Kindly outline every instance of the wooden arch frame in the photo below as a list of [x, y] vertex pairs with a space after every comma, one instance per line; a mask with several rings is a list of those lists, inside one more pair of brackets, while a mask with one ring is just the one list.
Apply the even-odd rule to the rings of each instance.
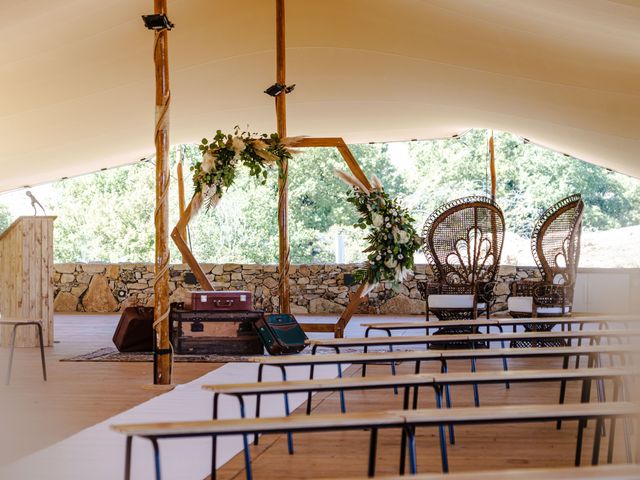
[[[186, 241], [184, 233], [191, 219], [195, 217], [201, 208], [203, 200], [201, 194], [196, 194], [181, 213], [179, 220], [171, 233], [171, 237], [182, 255], [184, 261], [190, 268], [201, 287], [207, 290], [215, 290], [198, 261], [193, 254]], [[327, 138], [304, 138], [297, 140], [295, 144], [295, 148], [308, 148], [331, 147], [337, 148], [351, 172], [366, 188], [371, 189], [371, 184], [344, 140], [339, 137], [331, 137]], [[367, 287], [366, 283], [360, 285], [355, 293], [351, 295], [348, 305], [335, 325], [319, 324], [302, 324], [306, 331], [332, 331], [336, 337], [342, 337], [346, 326], [362, 301], [363, 293]], [[287, 278], [290, 262], [288, 255], [285, 262], [286, 268], [278, 271], [282, 281], [283, 272]], [[217, 204], [219, 197], [214, 199], [213, 206]]]

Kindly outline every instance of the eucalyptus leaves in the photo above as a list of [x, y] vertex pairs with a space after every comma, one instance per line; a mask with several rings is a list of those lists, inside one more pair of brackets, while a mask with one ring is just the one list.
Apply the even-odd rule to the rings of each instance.
[[368, 260], [363, 268], [356, 270], [354, 277], [359, 282], [367, 282], [371, 288], [383, 281], [391, 281], [397, 284], [403, 281], [408, 273], [414, 266], [414, 253], [420, 248], [421, 240], [413, 226], [414, 220], [396, 199], [390, 197], [384, 190], [379, 180], [374, 176], [372, 180], [372, 188], [368, 189], [357, 179], [337, 170], [337, 175], [346, 183], [352, 187], [347, 200], [355, 206], [361, 218], [354, 226], [364, 229], [370, 228], [370, 232], [366, 239], [369, 245], [364, 251], [367, 255]]
[[254, 134], [247, 132], [241, 132], [237, 126], [232, 134], [226, 134], [218, 130], [211, 141], [203, 137], [199, 149], [203, 155], [200, 161], [190, 167], [193, 174], [194, 190], [195, 194], [201, 193], [211, 203], [221, 197], [224, 191], [232, 185], [236, 174], [236, 169], [240, 164], [249, 168], [250, 174], [265, 183], [269, 170], [276, 166], [280, 166], [282, 160], [291, 158], [291, 151], [288, 145], [282, 142], [277, 134]]

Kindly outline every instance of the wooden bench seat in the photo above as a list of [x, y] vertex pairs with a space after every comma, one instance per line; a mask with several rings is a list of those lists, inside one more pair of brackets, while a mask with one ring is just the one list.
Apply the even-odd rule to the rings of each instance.
[[473, 326], [480, 327], [518, 326], [528, 324], [539, 325], [550, 324], [564, 325], [573, 324], [583, 325], [590, 324], [627, 324], [635, 322], [640, 322], [640, 316], [616, 316], [606, 315], [604, 316], [577, 316], [555, 317], [515, 318], [501, 318], [485, 319], [479, 318], [475, 320], [458, 320], [444, 321], [436, 320], [428, 321], [424, 320], [420, 321], [394, 322], [372, 322], [362, 323], [361, 326], [366, 328], [365, 337], [369, 330], [373, 329], [386, 330], [429, 329], [433, 328]]
[[[636, 415], [638, 411], [637, 405], [625, 402], [592, 404], [496, 406], [475, 408], [434, 409], [382, 411], [336, 415], [296, 416], [272, 418], [157, 423], [113, 425], [114, 430], [126, 435], [125, 479], [130, 479], [132, 437], [142, 437], [151, 441], [154, 449], [157, 480], [161, 477], [159, 439], [206, 436], [215, 437], [243, 434], [244, 442], [245, 468], [247, 478], [252, 479], [250, 453], [246, 436], [250, 434], [293, 432], [297, 433], [327, 431], [370, 429], [369, 458], [369, 476], [374, 476], [377, 444], [377, 433], [380, 428], [402, 428], [406, 438], [401, 443], [401, 447], [407, 446], [412, 474], [417, 471], [415, 440], [415, 428], [420, 427], [436, 427], [442, 432], [444, 424], [461, 425], [534, 422], [564, 420], [578, 420], [580, 424], [589, 419], [596, 419], [599, 427], [606, 418], [627, 418]], [[602, 428], [595, 428], [592, 464], [598, 464]], [[448, 471], [446, 445], [441, 436], [440, 444], [443, 470]], [[581, 429], [579, 429], [576, 459], [582, 446]], [[610, 434], [609, 451], [613, 449], [614, 434]], [[212, 465], [212, 478], [215, 478], [215, 461]], [[215, 451], [211, 457], [215, 460]]]
[[516, 340], [538, 340], [563, 339], [567, 340], [578, 339], [589, 339], [598, 340], [604, 338], [625, 339], [640, 336], [640, 330], [597, 330], [595, 331], [535, 332], [525, 332], [489, 334], [452, 334], [417, 336], [379, 337], [365, 337], [318, 339], [311, 339], [307, 342], [312, 348], [312, 353], [319, 348], [331, 348], [337, 351], [341, 348], [350, 347], [390, 346], [399, 345], [417, 345], [422, 344], [427, 345], [457, 342], [468, 342], [472, 345], [477, 342], [502, 342]]
[[[513, 469], [492, 471], [468, 472], [441, 474], [419, 474], [411, 476], [411, 480], [542, 480], [640, 480], [640, 465], [625, 465], [612, 465], [571, 468], [543, 468]], [[407, 476], [386, 476], [376, 477], [380, 480], [406, 480]], [[368, 477], [332, 478], [331, 480], [364, 480]]]

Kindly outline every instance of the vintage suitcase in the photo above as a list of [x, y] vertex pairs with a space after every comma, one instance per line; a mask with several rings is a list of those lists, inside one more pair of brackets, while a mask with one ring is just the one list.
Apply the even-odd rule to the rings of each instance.
[[254, 327], [254, 323], [263, 317], [263, 311], [241, 311], [237, 312], [221, 311], [205, 311], [187, 310], [175, 308], [171, 310], [172, 340], [176, 354], [221, 354], [244, 355], [259, 355], [263, 353], [263, 347]]
[[227, 311], [249, 311], [253, 309], [252, 293], [247, 291], [191, 291], [189, 308], [193, 310], [202, 311], [222, 310]]
[[128, 307], [123, 312], [120, 319], [113, 336], [113, 341], [117, 349], [121, 352], [151, 352], [153, 349], [153, 331], [154, 309], [150, 307]]
[[299, 324], [293, 315], [285, 314], [272, 314], [265, 318], [260, 319], [256, 321], [255, 326], [264, 346], [271, 355], [283, 355], [297, 353], [303, 350], [306, 346], [307, 337]]

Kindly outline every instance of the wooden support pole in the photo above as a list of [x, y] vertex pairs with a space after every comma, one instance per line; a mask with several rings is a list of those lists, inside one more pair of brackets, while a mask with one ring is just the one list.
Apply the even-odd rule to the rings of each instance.
[[[170, 175], [169, 166], [169, 112], [170, 100], [168, 50], [168, 30], [155, 31], [154, 57], [156, 90], [155, 101], [156, 115], [155, 136], [156, 158], [156, 206], [154, 218], [155, 224], [155, 243], [154, 324], [156, 351], [154, 355], [154, 384], [167, 385], [171, 383], [172, 352], [169, 337], [169, 230], [168, 226], [169, 200], [168, 196]], [[167, 0], [154, 0], [154, 14], [167, 14]]]
[[[176, 147], [177, 176], [178, 188], [178, 197], [179, 211], [181, 218], [185, 211], [185, 202], [184, 179], [183, 174], [182, 153], [182, 149], [180, 145]], [[187, 226], [186, 224], [181, 227], [180, 233], [181, 237], [187, 239]], [[185, 264], [185, 257], [186, 256], [182, 255], [181, 263]]]
[[[288, 159], [283, 159], [280, 165], [278, 184], [279, 199], [278, 203], [279, 251], [279, 309], [281, 313], [290, 313], [289, 269], [290, 265], [290, 247], [288, 233]], [[276, 61], [277, 65], [276, 82], [281, 85], [286, 85], [285, 4], [285, 0], [276, 0]], [[277, 131], [280, 138], [284, 139], [286, 135], [286, 94], [284, 91], [275, 97], [277, 124]]]
[[494, 133], [492, 129], [489, 140], [490, 166], [491, 186], [491, 199], [495, 201], [496, 200], [497, 186], [497, 181], [495, 160], [494, 139]]

